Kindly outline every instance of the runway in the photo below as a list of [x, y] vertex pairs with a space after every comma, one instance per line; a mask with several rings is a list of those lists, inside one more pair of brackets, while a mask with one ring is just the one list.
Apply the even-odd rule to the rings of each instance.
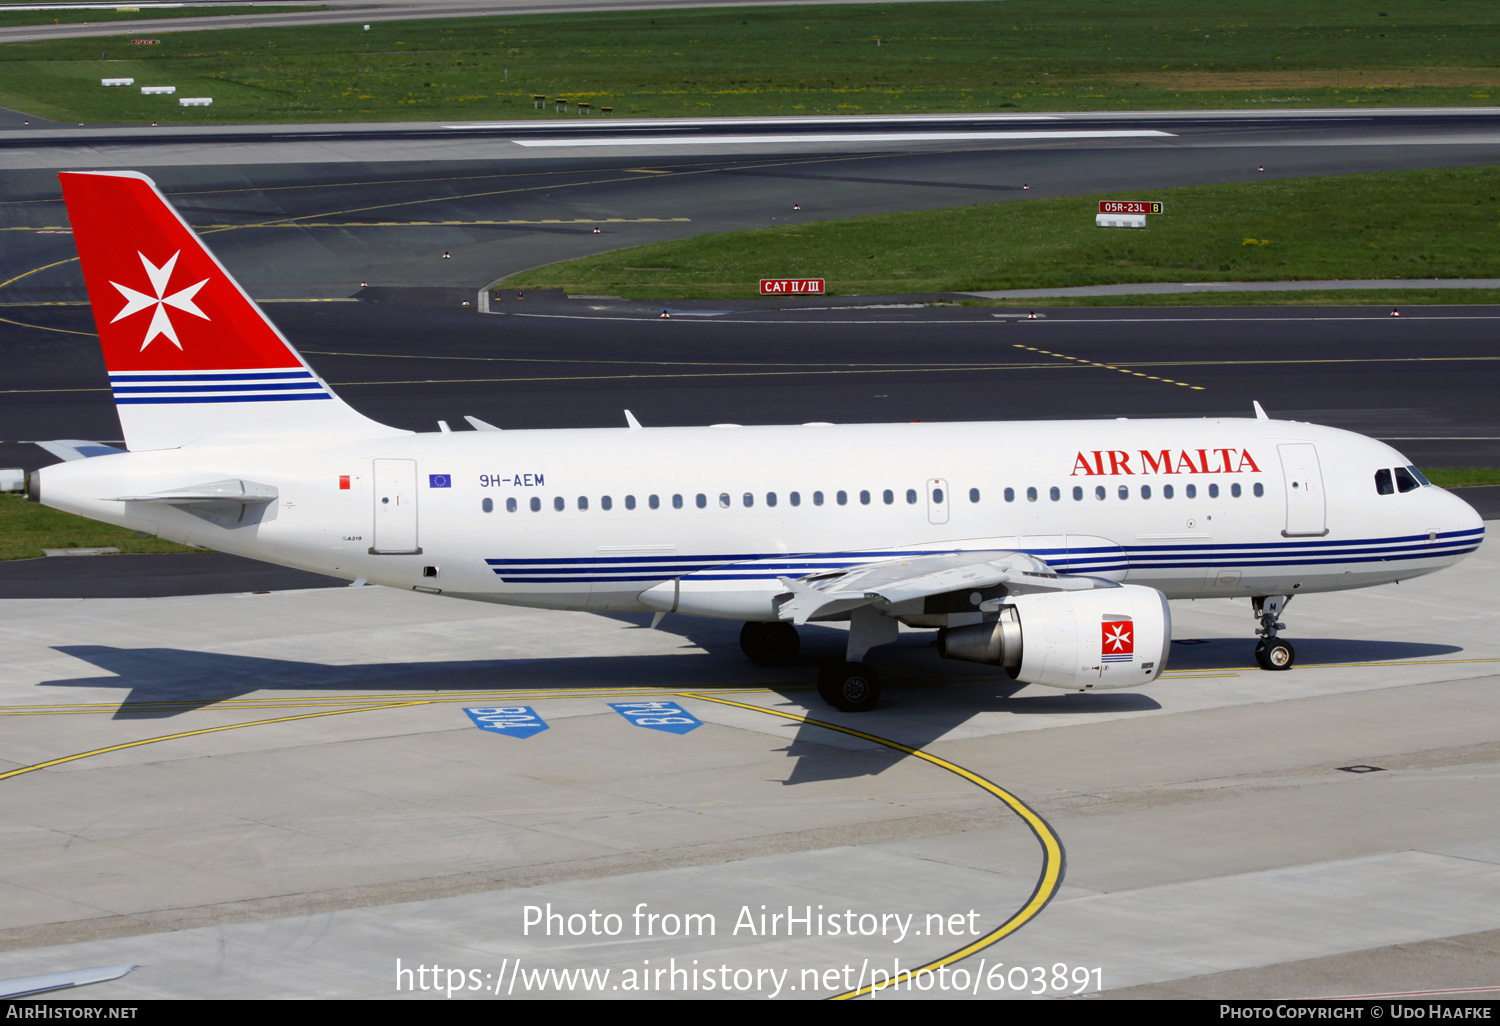
[[[0, 977], [132, 961], [142, 968], [74, 996], [439, 996], [400, 977], [399, 966], [463, 967], [462, 996], [682, 996], [690, 970], [727, 973], [709, 996], [841, 997], [871, 985], [873, 969], [963, 971], [968, 996], [1029, 997], [1032, 968], [1084, 970], [1083, 994], [1305, 997], [1479, 985], [1500, 924], [1500, 836], [1496, 832], [1494, 541], [1453, 571], [1377, 590], [1300, 598], [1287, 613], [1301, 662], [1285, 675], [1251, 669], [1247, 603], [1178, 603], [1168, 679], [1140, 693], [1078, 695], [1026, 687], [933, 656], [925, 634], [907, 633], [881, 657], [890, 697], [875, 714], [842, 717], [812, 694], [811, 668], [841, 646], [838, 628], [808, 628], [802, 666], [767, 672], [741, 659], [732, 625], [482, 607], [369, 587], [132, 598], [0, 598], [0, 728], [6, 738], [0, 818]], [[41, 462], [27, 438], [119, 438], [90, 321], [51, 173], [140, 159], [321, 374], [362, 413], [423, 431], [470, 414], [505, 428], [616, 426], [628, 407], [646, 424], [1248, 415], [1256, 399], [1274, 416], [1331, 423], [1388, 439], [1421, 465], [1498, 465], [1493, 307], [1352, 308], [1045, 309], [1034, 322], [1007, 310], [924, 306], [920, 296], [801, 303], [649, 304], [544, 294], [502, 295], [487, 316], [459, 305], [486, 284], [525, 266], [662, 238], [863, 213], [1258, 177], [1494, 162], [1493, 123], [1417, 113], [1390, 120], [1101, 119], [1073, 123], [1177, 133], [1138, 139], [723, 143], [728, 126], [668, 147], [524, 147], [508, 127], [449, 137], [177, 138], [0, 138], [7, 190], [0, 217], [0, 338], [8, 369], [0, 412], [0, 466]], [[764, 906], [877, 924], [837, 935], [733, 930]], [[621, 918], [620, 935], [526, 933], [527, 906]], [[523, 707], [547, 728], [524, 737], [482, 730], [464, 710]], [[694, 724], [649, 724], [632, 703], [668, 703]], [[632, 914], [677, 915], [677, 933], [639, 932]], [[601, 988], [529, 973], [610, 970]], [[686, 915], [713, 916], [713, 935], [682, 935]], [[935, 996], [911, 986], [875, 998]], [[669, 974], [641, 990], [646, 965]]]

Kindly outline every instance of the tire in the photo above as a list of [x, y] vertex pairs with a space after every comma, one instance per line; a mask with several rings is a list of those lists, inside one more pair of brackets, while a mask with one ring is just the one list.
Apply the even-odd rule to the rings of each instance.
[[789, 666], [796, 663], [800, 655], [800, 637], [795, 627], [786, 623], [767, 624], [761, 638], [762, 664], [768, 666]]
[[740, 633], [739, 641], [742, 652], [753, 661], [758, 663], [762, 662], [763, 640], [768, 624], [756, 622], [745, 622]]
[[1290, 642], [1279, 638], [1261, 640], [1256, 647], [1255, 654], [1257, 663], [1262, 669], [1270, 671], [1282, 671], [1290, 669], [1295, 661], [1295, 651]]
[[796, 662], [800, 654], [800, 637], [792, 624], [778, 623], [746, 622], [742, 628], [740, 636], [740, 645], [744, 654], [757, 664], [768, 667], [790, 666]]
[[873, 710], [878, 705], [881, 687], [878, 675], [868, 664], [833, 662], [825, 665], [819, 673], [818, 689], [820, 697], [831, 706], [845, 712], [861, 712]]

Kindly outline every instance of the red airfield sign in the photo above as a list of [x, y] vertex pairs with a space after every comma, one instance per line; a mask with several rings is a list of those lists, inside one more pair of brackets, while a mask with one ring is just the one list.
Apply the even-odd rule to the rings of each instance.
[[822, 294], [825, 290], [825, 279], [761, 279], [760, 284], [760, 294], [765, 295], [788, 294]]

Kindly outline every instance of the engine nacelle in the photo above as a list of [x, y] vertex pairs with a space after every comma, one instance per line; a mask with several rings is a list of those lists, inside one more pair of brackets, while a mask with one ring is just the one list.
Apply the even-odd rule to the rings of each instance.
[[1109, 689], [1137, 686], [1155, 679], [1166, 667], [1171, 637], [1171, 619], [1166, 597], [1157, 590], [1136, 584], [1110, 588], [1013, 596], [995, 616], [981, 623], [939, 631], [938, 645], [941, 656], [1002, 666], [1017, 681], [1070, 689]]

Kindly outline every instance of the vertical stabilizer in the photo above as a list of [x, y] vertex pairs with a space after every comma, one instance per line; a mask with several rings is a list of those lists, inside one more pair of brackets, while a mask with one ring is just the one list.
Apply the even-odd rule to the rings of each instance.
[[59, 175], [127, 447], [133, 450], [172, 448], [198, 442], [249, 442], [313, 436], [322, 441], [406, 433], [377, 424], [346, 405], [306, 363], [146, 176], [135, 172], [70, 172]]

